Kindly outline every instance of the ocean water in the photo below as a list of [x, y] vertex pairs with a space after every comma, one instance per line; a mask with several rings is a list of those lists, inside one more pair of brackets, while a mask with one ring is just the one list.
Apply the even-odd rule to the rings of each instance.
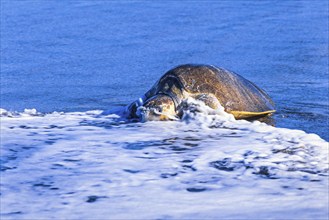
[[[327, 219], [329, 214], [328, 128], [329, 124], [328, 31], [328, 1], [175, 1], [161, 2], [139, 1], [28, 1], [1, 1], [1, 119], [1, 219], [12, 219], [216, 219]], [[255, 83], [266, 91], [276, 103], [277, 113], [273, 115], [275, 127], [259, 122], [238, 121], [221, 110], [213, 111], [195, 100], [187, 100], [189, 107], [180, 121], [162, 122], [131, 122], [123, 117], [123, 108], [142, 95], [169, 69], [184, 63], [200, 63], [216, 65], [236, 72]]]

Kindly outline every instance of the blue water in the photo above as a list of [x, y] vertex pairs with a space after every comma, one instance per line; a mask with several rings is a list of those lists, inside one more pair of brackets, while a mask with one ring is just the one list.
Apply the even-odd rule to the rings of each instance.
[[[327, 219], [329, 215], [329, 177], [328, 143], [329, 137], [328, 2], [324, 0], [294, 1], [155, 1], [10, 1], [3, 0], [1, 4], [1, 100], [0, 107], [1, 145], [0, 152], [1, 176], [0, 219], [174, 219]], [[211, 64], [237, 72], [265, 90], [273, 99], [276, 104], [277, 113], [273, 115], [276, 127], [257, 122], [237, 121], [225, 112], [210, 110], [200, 103], [190, 101], [181, 121], [129, 123], [116, 114], [108, 115], [102, 111], [125, 106], [144, 94], [169, 69], [184, 63]]]
[[175, 66], [186, 63], [200, 63], [216, 65], [235, 71], [267, 91], [276, 103], [278, 112], [275, 116], [277, 126], [299, 129], [318, 134], [329, 141], [327, 130], [329, 110], [328, 69], [328, 1], [237, 1], [207, 2], [203, 1], [177, 2], [156, 2], [128, 1], [122, 2], [100, 1], [1, 1], [1, 107], [9, 110], [21, 111], [27, 108], [35, 108], [41, 112], [64, 111], [82, 111], [94, 109], [107, 109], [128, 104], [147, 91], [161, 75]]

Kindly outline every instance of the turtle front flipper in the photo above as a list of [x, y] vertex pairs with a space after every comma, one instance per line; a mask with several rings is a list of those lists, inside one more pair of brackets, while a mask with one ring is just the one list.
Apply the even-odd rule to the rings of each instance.
[[217, 109], [221, 108], [221, 105], [219, 101], [216, 96], [210, 93], [209, 94], [203, 93], [195, 95], [192, 97], [195, 99], [203, 102], [208, 106], [213, 109]]
[[136, 118], [138, 118], [137, 111], [138, 107], [142, 106], [144, 103], [145, 98], [143, 97], [144, 98], [140, 98], [132, 103], [126, 107], [125, 112], [125, 113], [129, 119]]

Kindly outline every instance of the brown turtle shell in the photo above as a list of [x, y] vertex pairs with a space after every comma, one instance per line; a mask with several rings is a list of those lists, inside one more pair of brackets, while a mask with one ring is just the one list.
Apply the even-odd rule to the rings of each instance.
[[165, 73], [160, 79], [145, 95], [144, 100], [146, 100], [157, 94], [166, 94], [171, 96], [174, 100], [176, 107], [180, 104], [183, 99], [190, 96], [195, 97], [195, 95], [204, 94], [210, 94], [214, 95], [225, 109], [225, 111], [233, 114], [237, 118], [245, 118], [266, 115], [275, 111], [274, 108], [274, 104], [270, 97], [264, 91], [248, 80], [233, 72], [213, 66], [207, 65], [196, 65], [188, 64], [179, 66]]

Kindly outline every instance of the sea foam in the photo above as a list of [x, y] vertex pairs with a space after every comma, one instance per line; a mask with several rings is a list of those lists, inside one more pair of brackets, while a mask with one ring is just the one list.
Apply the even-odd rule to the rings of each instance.
[[2, 196], [1, 201], [2, 217], [9, 219], [30, 218], [102, 218], [109, 215], [114, 219], [168, 219], [239, 218], [249, 219], [262, 218], [287, 218], [291, 219], [306, 218], [323, 218], [328, 216], [328, 143], [315, 134], [308, 134], [302, 131], [274, 127], [258, 121], [236, 120], [222, 109], [212, 110], [202, 103], [188, 99], [186, 103], [182, 119], [178, 121], [131, 122], [117, 114], [105, 114], [101, 111], [41, 113], [35, 110], [26, 110], [21, 113], [1, 110], [1, 128]]

